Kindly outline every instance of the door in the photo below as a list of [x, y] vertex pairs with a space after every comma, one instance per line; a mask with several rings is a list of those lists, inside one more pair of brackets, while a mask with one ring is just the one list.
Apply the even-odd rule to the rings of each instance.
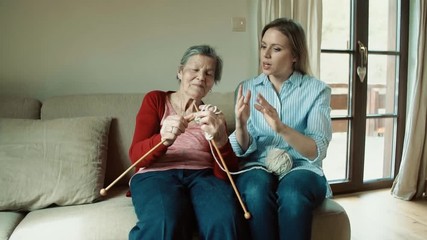
[[406, 106], [407, 42], [409, 5], [408, 1], [394, 0], [323, 0], [323, 17], [321, 63], [321, 79], [330, 85], [332, 90], [331, 105], [332, 110], [331, 114], [333, 129], [333, 137], [329, 147], [327, 156], [323, 163], [326, 176], [331, 184], [334, 193], [352, 192], [379, 188], [390, 187], [399, 167], [403, 142]]

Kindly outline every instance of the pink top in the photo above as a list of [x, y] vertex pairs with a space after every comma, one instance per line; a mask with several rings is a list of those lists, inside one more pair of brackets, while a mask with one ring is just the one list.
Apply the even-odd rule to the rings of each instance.
[[[153, 171], [161, 171], [173, 169], [201, 169], [212, 168], [214, 160], [212, 156], [209, 144], [204, 135], [204, 133], [200, 128], [200, 126], [193, 121], [189, 123], [188, 128], [179, 136], [171, 146], [169, 146], [165, 154], [154, 161], [146, 168], [140, 168], [137, 173], [141, 173]], [[162, 126], [167, 116], [177, 114], [171, 104], [169, 98], [166, 99], [165, 110], [161, 123]]]

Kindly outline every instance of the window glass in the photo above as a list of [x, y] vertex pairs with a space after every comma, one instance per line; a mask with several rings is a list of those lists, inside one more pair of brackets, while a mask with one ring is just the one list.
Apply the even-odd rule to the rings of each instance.
[[367, 106], [367, 115], [378, 114], [395, 114], [397, 110], [396, 101], [397, 96], [396, 85], [396, 70], [397, 68], [396, 63], [397, 57], [390, 55], [370, 55], [368, 61], [368, 69]]
[[349, 79], [349, 55], [340, 53], [321, 53], [321, 79], [328, 84], [331, 88], [332, 93], [331, 100], [331, 109], [332, 107], [331, 115], [332, 117], [339, 116], [348, 116], [348, 111]]
[[323, 5], [322, 40], [321, 49], [340, 49], [342, 50], [349, 49], [350, 41], [350, 5], [350, 0], [323, 0]]
[[392, 178], [394, 158], [393, 154], [394, 150], [394, 130], [395, 118], [372, 118], [366, 120], [367, 131], [365, 141], [365, 152], [364, 175], [364, 181], [387, 178]]
[[328, 181], [334, 181], [343, 180], [347, 179], [347, 167], [348, 135], [347, 131], [348, 125], [348, 120], [333, 120], [332, 123], [333, 130], [333, 134], [332, 139], [329, 145], [326, 158], [323, 161], [323, 168]]
[[398, 0], [370, 0], [369, 3], [369, 50], [374, 51], [397, 51], [397, 40], [398, 24], [397, 26], [398, 13], [397, 4]]

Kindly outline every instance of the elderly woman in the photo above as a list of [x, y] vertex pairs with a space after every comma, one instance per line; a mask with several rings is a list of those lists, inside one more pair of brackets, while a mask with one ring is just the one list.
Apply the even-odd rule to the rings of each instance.
[[215, 162], [208, 139], [213, 139], [230, 170], [236, 170], [238, 165], [237, 159], [228, 140], [224, 116], [217, 110], [200, 111], [204, 106], [202, 100], [212, 88], [214, 84], [220, 81], [222, 69], [222, 61], [213, 48], [206, 45], [190, 47], [183, 55], [177, 73], [177, 77], [180, 83], [178, 91], [153, 91], [146, 94], [136, 118], [136, 124], [133, 140], [129, 150], [130, 160], [134, 162], [161, 142], [162, 144], [151, 153], [136, 167], [137, 171], [131, 179], [130, 186], [132, 200], [138, 220], [136, 224], [129, 233], [129, 239], [151, 239], [155, 240], [166, 239], [191, 239], [194, 231], [193, 226], [197, 226], [202, 239], [241, 239], [242, 215], [238, 207], [232, 188], [226, 180], [226, 175]]

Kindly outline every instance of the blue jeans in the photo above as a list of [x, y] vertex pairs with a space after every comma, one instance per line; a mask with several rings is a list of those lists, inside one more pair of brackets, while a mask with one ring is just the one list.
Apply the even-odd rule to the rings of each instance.
[[158, 240], [165, 239], [184, 240], [191, 239], [195, 230], [194, 226], [198, 227], [200, 239], [216, 239], [220, 240], [243, 239], [240, 234], [243, 234], [243, 214], [240, 209], [231, 186], [226, 182], [215, 177], [210, 169], [204, 170], [174, 170], [149, 172], [133, 176], [130, 186], [132, 196], [132, 200], [138, 220], [136, 224], [131, 230], [129, 234], [129, 239]]
[[266, 239], [273, 240], [277, 239], [288, 240], [310, 240], [313, 214], [313, 210], [321, 204], [325, 198], [326, 192], [326, 178], [307, 170], [296, 170], [289, 173], [279, 181], [276, 176], [265, 171], [256, 169], [241, 174], [237, 176], [236, 184], [246, 205], [248, 210], [251, 214], [251, 218], [248, 222], [251, 239], [256, 240]]

